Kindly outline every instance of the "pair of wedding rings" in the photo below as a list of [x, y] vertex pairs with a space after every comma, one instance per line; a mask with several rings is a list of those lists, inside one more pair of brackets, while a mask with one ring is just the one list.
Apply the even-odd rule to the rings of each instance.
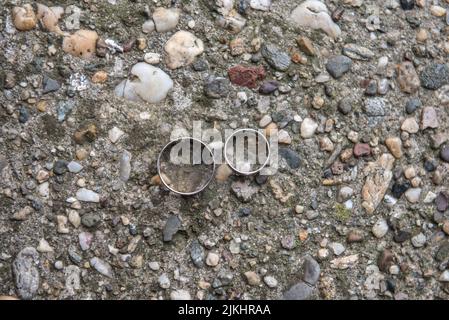
[[[164, 186], [173, 192], [182, 195], [193, 195], [204, 190], [213, 179], [215, 174], [217, 163], [217, 159], [215, 149], [196, 138], [190, 137], [182, 137], [171, 141], [162, 148], [157, 160], [157, 168], [160, 179]], [[270, 153], [270, 144], [263, 133], [254, 129], [245, 128], [234, 131], [226, 140], [224, 146], [224, 160], [234, 172], [244, 176], [252, 175], [259, 172], [269, 163]], [[254, 161], [255, 151], [259, 152], [259, 161]], [[252, 161], [241, 161], [253, 155]], [[180, 151], [183, 155], [179, 156]]]

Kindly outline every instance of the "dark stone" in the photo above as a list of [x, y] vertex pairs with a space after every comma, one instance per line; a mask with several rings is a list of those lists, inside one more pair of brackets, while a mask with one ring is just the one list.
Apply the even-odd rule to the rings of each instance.
[[402, 9], [405, 10], [411, 10], [413, 9], [415, 4], [415, 0], [400, 0], [400, 4]]
[[205, 93], [208, 97], [217, 99], [219, 98], [226, 97], [229, 92], [230, 85], [229, 84], [229, 80], [225, 78], [221, 77], [215, 77], [211, 76], [206, 79], [205, 84]]
[[247, 15], [248, 11], [250, 7], [249, 2], [251, 1], [247, 0], [239, 0], [238, 3], [238, 13], [242, 15]]
[[274, 92], [278, 88], [279, 84], [277, 81], [271, 80], [272, 81], [267, 81], [262, 84], [259, 88], [259, 93], [268, 95]]
[[432, 90], [436, 90], [444, 85], [449, 83], [449, 67], [445, 64], [431, 63], [425, 67], [420, 76], [421, 84], [424, 88]]
[[349, 71], [352, 65], [352, 61], [351, 59], [347, 57], [342, 55], [337, 55], [339, 56], [333, 56], [329, 58], [327, 63], [326, 64], [326, 69], [331, 76], [335, 78], [339, 78], [344, 74]]
[[181, 220], [175, 215], [171, 215], [167, 220], [163, 230], [163, 240], [164, 242], [168, 242], [172, 241], [173, 237], [178, 231], [181, 227]]
[[373, 96], [376, 95], [377, 91], [377, 81], [375, 80], [370, 80], [365, 90], [365, 94], [369, 96]]
[[44, 76], [43, 79], [43, 89], [42, 93], [44, 94], [52, 92], [57, 91], [61, 86], [58, 81], [55, 80], [48, 77], [49, 76]]
[[406, 181], [407, 182], [402, 182], [396, 181], [393, 185], [391, 191], [392, 191], [392, 195], [397, 199], [401, 199], [400, 198], [411, 186], [410, 182]]
[[89, 213], [82, 216], [81, 221], [84, 226], [90, 228], [97, 226], [100, 222], [101, 221], [101, 217], [98, 215], [94, 213]]
[[138, 232], [136, 225], [132, 224], [129, 224], [128, 228], [130, 235], [135, 236], [139, 233]]
[[203, 248], [199, 242], [198, 240], [195, 240], [191, 243], [190, 248], [190, 255], [193, 263], [196, 267], [201, 268], [204, 266], [204, 261], [205, 253]]
[[29, 119], [29, 111], [27, 107], [25, 106], [21, 106], [19, 110], [19, 115], [18, 119], [20, 123], [26, 123]]
[[266, 183], [268, 179], [268, 177], [269, 176], [265, 175], [258, 174], [255, 179], [256, 183], [260, 185], [262, 185]]
[[332, 177], [333, 175], [333, 173], [332, 168], [328, 168], [324, 170], [323, 173], [323, 178], [328, 179]]
[[57, 175], [62, 175], [66, 173], [68, 169], [67, 166], [67, 161], [63, 160], [57, 160], [54, 164], [53, 168], [53, 172]]
[[411, 234], [411, 233], [407, 231], [399, 230], [394, 236], [393, 238], [395, 242], [400, 243], [402, 243], [410, 239], [412, 235]]
[[449, 205], [449, 195], [443, 192], [440, 192], [435, 199], [435, 204], [438, 211], [443, 212], [448, 209]]
[[291, 62], [290, 56], [285, 52], [281, 51], [279, 48], [274, 45], [270, 44], [265, 44], [262, 46], [261, 53], [262, 55], [270, 66], [279, 71], [286, 71], [288, 68]]
[[391, 292], [394, 293], [396, 289], [396, 284], [394, 279], [388, 278], [386, 280], [386, 289]]
[[242, 207], [239, 211], [239, 216], [242, 217], [246, 217], [250, 215], [251, 213], [251, 208], [245, 207], [243, 209]]
[[407, 113], [410, 114], [414, 113], [416, 110], [422, 106], [422, 104], [419, 98], [413, 98], [409, 100], [408, 100], [405, 108]]
[[449, 258], [449, 242], [445, 241], [447, 242], [442, 243], [439, 248], [437, 252], [435, 257], [438, 262], [442, 262], [448, 260]]
[[278, 153], [281, 157], [285, 159], [290, 168], [295, 169], [299, 168], [300, 164], [300, 158], [298, 154], [294, 151], [288, 148], [280, 148], [278, 151]]
[[435, 171], [438, 164], [437, 163], [434, 159], [426, 159], [424, 163], [424, 167], [427, 172], [431, 172]]
[[352, 109], [353, 100], [349, 97], [344, 97], [346, 98], [341, 99], [338, 105], [338, 110], [344, 115], [346, 115], [350, 113]]
[[80, 265], [82, 261], [82, 256], [76, 251], [74, 247], [70, 247], [68, 250], [69, 259], [75, 264], [78, 265]]
[[385, 249], [379, 254], [378, 258], [377, 263], [380, 270], [384, 272], [387, 272], [393, 261], [393, 254], [390, 250], [386, 249]]
[[445, 162], [449, 163], [449, 144], [444, 146], [441, 149], [440, 154], [440, 158]]
[[208, 65], [207, 60], [203, 59], [200, 58], [200, 59], [195, 60], [192, 66], [195, 71], [204, 71], [208, 69]]

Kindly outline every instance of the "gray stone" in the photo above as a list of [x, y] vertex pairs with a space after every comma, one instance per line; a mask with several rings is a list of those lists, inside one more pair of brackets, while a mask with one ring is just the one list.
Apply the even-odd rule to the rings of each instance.
[[439, 262], [449, 261], [449, 242], [447, 241], [443, 243], [442, 243], [439, 248], [436, 254], [435, 259]]
[[445, 162], [449, 163], [449, 144], [444, 146], [441, 149], [440, 154], [440, 158]]
[[419, 98], [411, 98], [411, 99], [407, 101], [406, 105], [406, 109], [405, 107], [407, 113], [410, 114], [414, 113], [416, 110], [422, 106], [422, 104]]
[[39, 255], [35, 248], [31, 247], [26, 247], [19, 252], [14, 261], [12, 265], [12, 269], [15, 280], [18, 295], [23, 299], [32, 299], [36, 293], [39, 287], [40, 283], [40, 277], [39, 272], [37, 267], [39, 263]]
[[365, 100], [364, 110], [367, 115], [371, 117], [381, 117], [385, 116], [386, 112], [386, 101], [382, 98], [370, 98]]
[[303, 273], [304, 271], [303, 277], [303, 281], [313, 286], [314, 285], [316, 284], [320, 276], [320, 272], [321, 270], [319, 265], [317, 261], [310, 256], [306, 256], [303, 265]]
[[445, 64], [431, 63], [425, 67], [421, 73], [420, 78], [422, 87], [431, 90], [436, 90], [444, 85], [449, 83], [449, 67]]
[[423, 247], [425, 244], [427, 240], [425, 235], [422, 233], [420, 233], [415, 236], [411, 238], [412, 245], [417, 248]]
[[267, 45], [263, 45], [261, 52], [263, 57], [264, 57], [268, 64], [274, 68], [279, 71], [286, 71], [290, 65], [291, 61], [291, 60], [288, 54], [282, 51], [277, 47], [271, 44], [265, 44]]
[[208, 97], [217, 99], [219, 98], [226, 97], [229, 92], [230, 84], [229, 80], [225, 78], [221, 77], [217, 77], [211, 76], [206, 79], [204, 89], [205, 87], [205, 93]]
[[68, 163], [67, 168], [71, 173], [79, 173], [83, 168], [83, 166], [77, 162], [76, 161], [72, 161]]
[[257, 193], [260, 189], [256, 186], [251, 185], [249, 180], [245, 180], [243, 181], [236, 181], [232, 183], [231, 188], [232, 191], [237, 198], [241, 201], [245, 203], [250, 201], [253, 195]]
[[69, 100], [67, 101], [60, 101], [57, 108], [57, 118], [59, 122], [63, 122], [67, 116], [68, 115], [69, 115], [74, 108], [75, 107], [75, 103], [74, 100]]
[[343, 97], [339, 102], [338, 106], [338, 110], [344, 115], [346, 115], [350, 113], [352, 109], [353, 101], [354, 100], [350, 97]]
[[203, 248], [199, 242], [198, 240], [195, 240], [191, 243], [190, 248], [190, 255], [194, 265], [199, 268], [203, 267], [204, 265], [204, 261], [205, 253]]
[[81, 219], [82, 224], [86, 227], [90, 228], [94, 227], [100, 223], [101, 222], [101, 218], [98, 214], [92, 213], [88, 213], [84, 215], [83, 215]]
[[113, 277], [113, 273], [112, 268], [109, 263], [106, 262], [96, 257], [92, 257], [94, 258], [90, 259], [90, 265], [97, 271], [101, 274], [107, 277], [111, 278]]
[[44, 75], [42, 85], [43, 83], [43, 88], [42, 93], [44, 94], [52, 92], [57, 91], [61, 86], [58, 81], [57, 81], [46, 76], [45, 77]]
[[131, 173], [131, 161], [132, 157], [131, 153], [125, 150], [122, 154], [120, 158], [120, 166], [119, 173], [120, 179], [124, 182], [128, 181]]
[[326, 69], [332, 77], [337, 78], [335, 79], [340, 78], [344, 74], [349, 71], [352, 65], [352, 60], [349, 58], [345, 56], [341, 55], [336, 55], [338, 56], [333, 56], [329, 58], [327, 63], [326, 64]]
[[74, 265], [69, 265], [64, 269], [65, 281], [65, 287], [63, 295], [64, 297], [70, 296], [68, 297], [75, 295], [76, 291], [80, 290], [81, 289], [80, 280], [80, 276], [81, 272], [80, 268]]
[[284, 293], [283, 298], [283, 300], [306, 300], [310, 298], [313, 293], [314, 289], [313, 287], [306, 283], [301, 281], [294, 285]]
[[166, 242], [172, 241], [173, 237], [178, 231], [181, 227], [181, 221], [177, 215], [171, 215], [167, 220], [163, 230], [163, 241]]
[[343, 48], [342, 53], [346, 56], [354, 60], [365, 60], [365, 61], [369, 60], [375, 56], [374, 52], [364, 47], [360, 46], [356, 44], [345, 44]]

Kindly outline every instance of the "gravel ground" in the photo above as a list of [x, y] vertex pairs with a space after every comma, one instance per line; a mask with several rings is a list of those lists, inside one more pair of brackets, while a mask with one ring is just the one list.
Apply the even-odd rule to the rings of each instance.
[[[0, 296], [34, 299], [449, 299], [449, 84], [449, 1], [438, 0], [336, 1], [250, 0], [209, 0], [165, 1], [124, 0], [42, 1], [38, 4], [19, 0], [3, 0], [0, 15]], [[194, 121], [202, 121], [202, 127], [215, 129], [264, 128], [268, 136], [279, 130], [279, 169], [273, 176], [237, 176], [225, 164], [219, 167], [216, 178], [202, 193], [187, 197], [173, 194], [159, 180], [156, 164], [159, 151], [172, 138], [191, 133]]]

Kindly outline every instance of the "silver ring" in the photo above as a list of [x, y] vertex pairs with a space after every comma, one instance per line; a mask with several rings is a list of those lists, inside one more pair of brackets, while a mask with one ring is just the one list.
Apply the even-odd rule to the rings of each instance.
[[[243, 175], [251, 175], [256, 173], [260, 171], [266, 166], [269, 161], [271, 153], [270, 146], [270, 145], [267, 139], [264, 134], [263, 134], [257, 130], [248, 128], [245, 128], [237, 130], [235, 132], [226, 139], [224, 147], [224, 157], [226, 162], [234, 171]], [[268, 153], [267, 157], [265, 161], [257, 170], [249, 171], [243, 171], [236, 169], [228, 158], [227, 153], [227, 146], [229, 141], [238, 133], [243, 131], [254, 132], [260, 137], [262, 137], [262, 139], [267, 147]]]
[[[171, 191], [178, 194], [183, 195], [193, 195], [198, 193], [205, 189], [213, 179], [215, 173], [216, 165], [214, 155], [212, 151], [206, 144], [199, 140], [195, 138], [191, 137], [183, 137], [173, 140], [166, 144], [159, 154], [157, 161], [157, 166], [158, 174], [160, 178], [162, 183]], [[168, 182], [163, 179], [165, 175], [161, 171], [161, 158], [165, 150], [175, 144], [183, 140], [187, 140], [199, 142], [202, 146], [202, 147], [206, 148], [211, 156], [213, 163], [212, 161], [213, 168], [210, 176], [206, 182], [198, 189], [192, 192], [183, 192], [176, 190], [170, 186]]]

